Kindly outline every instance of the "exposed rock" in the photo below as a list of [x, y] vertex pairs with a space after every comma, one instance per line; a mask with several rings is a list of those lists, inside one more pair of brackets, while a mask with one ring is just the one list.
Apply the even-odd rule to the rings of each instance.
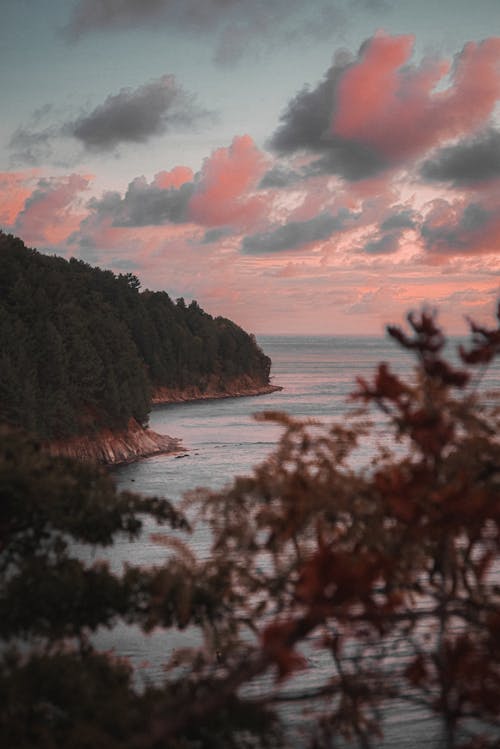
[[[188, 457], [179, 439], [159, 434], [147, 428], [141, 427], [134, 419], [130, 419], [127, 429], [118, 431], [108, 429], [89, 434], [47, 442], [44, 446], [51, 454], [66, 456], [82, 461], [113, 465], [121, 464], [162, 453], [183, 453], [177, 457]], [[258, 382], [246, 375], [229, 381], [224, 382], [218, 378], [212, 378], [204, 388], [190, 387], [179, 389], [162, 387], [155, 390], [152, 401], [154, 405], [209, 399], [251, 396], [256, 396], [281, 390], [281, 387]]]
[[262, 395], [282, 390], [282, 387], [257, 381], [246, 375], [226, 381], [216, 378], [209, 380], [204, 387], [190, 386], [182, 389], [178, 388], [159, 387], [153, 391], [152, 403], [156, 405], [199, 400], [254, 396]]
[[135, 420], [130, 419], [127, 430], [118, 431], [102, 430], [94, 434], [84, 435], [46, 443], [45, 447], [52, 455], [61, 455], [84, 461], [112, 465], [131, 462], [141, 458], [163, 453], [173, 453], [183, 449], [180, 440], [159, 434], [149, 429], [141, 427]]

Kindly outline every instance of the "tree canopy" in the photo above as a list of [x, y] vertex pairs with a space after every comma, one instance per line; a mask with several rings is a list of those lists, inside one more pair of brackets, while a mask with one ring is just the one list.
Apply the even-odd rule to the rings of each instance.
[[173, 302], [165, 292], [140, 291], [140, 281], [131, 273], [116, 275], [78, 260], [44, 255], [24, 246], [21, 240], [0, 232], [0, 419], [25, 428], [46, 439], [89, 433], [101, 428], [124, 428], [131, 417], [141, 424], [146, 423], [151, 406], [151, 394], [160, 387], [182, 389], [195, 386], [203, 393], [210, 384], [223, 391], [235, 378], [246, 376], [257, 384], [268, 384], [271, 363], [257, 345], [254, 338], [230, 320], [205, 313], [194, 300], [187, 307], [183, 299]]
[[[7, 430], [0, 440], [0, 635], [6, 642], [0, 666], [0, 731], [9, 747], [48, 749], [68, 747], [146, 747], [165, 748], [290, 746], [290, 737], [279, 721], [283, 703], [306, 708], [309, 736], [301, 745], [319, 748], [343, 745], [341, 740], [362, 747], [379, 746], [387, 707], [419, 706], [439, 721], [443, 747], [494, 748], [500, 741], [500, 592], [499, 577], [500, 475], [499, 410], [492, 395], [485, 397], [477, 383], [482, 371], [500, 354], [500, 327], [492, 330], [472, 325], [472, 344], [460, 350], [460, 367], [444, 359], [444, 337], [433, 315], [409, 316], [410, 334], [394, 326], [388, 330], [395, 342], [416, 354], [414, 378], [403, 380], [382, 363], [371, 381], [360, 379], [352, 398], [357, 411], [348, 422], [320, 425], [273, 413], [260, 417], [280, 421], [284, 432], [275, 452], [249, 475], [218, 492], [201, 491], [187, 501], [190, 518], [197, 517], [211, 528], [212, 546], [208, 559], [195, 559], [188, 546], [188, 522], [168, 501], [118, 493], [108, 475], [44, 455], [31, 440]], [[184, 653], [167, 669], [164, 683], [137, 688], [129, 665], [94, 650], [89, 634], [119, 621], [134, 623], [147, 632], [155, 628], [198, 628], [202, 645]], [[164, 541], [173, 551], [164, 565], [150, 570], [129, 566], [115, 575], [103, 563], [84, 563], [74, 551], [74, 542], [105, 546], [121, 531], [136, 538], [146, 515], [167, 526]], [[305, 654], [313, 652], [323, 665], [317, 682], [302, 678], [309, 667]], [[357, 446], [368, 440], [373, 449], [369, 464], [361, 467], [354, 457]], [[369, 410], [373, 407], [382, 414], [384, 439], [379, 441], [380, 423], [370, 426]], [[260, 679], [260, 692], [250, 688]]]

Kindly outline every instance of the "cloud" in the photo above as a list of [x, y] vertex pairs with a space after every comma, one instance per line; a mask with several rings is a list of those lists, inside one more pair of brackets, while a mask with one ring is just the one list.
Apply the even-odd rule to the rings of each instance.
[[51, 126], [41, 130], [33, 130], [28, 127], [20, 126], [13, 133], [9, 141], [9, 148], [11, 151], [11, 162], [15, 164], [26, 164], [34, 166], [46, 161], [51, 160], [53, 155], [53, 144], [55, 139], [59, 136], [60, 130], [58, 126]]
[[18, 215], [23, 209], [27, 200], [33, 191], [32, 183], [35, 176], [35, 172], [0, 172], [0, 225], [4, 227], [12, 227]]
[[344, 32], [348, 25], [350, 9], [343, 6], [338, 3], [330, 3], [325, 4], [316, 3], [315, 8], [313, 3], [309, 3], [309, 10], [315, 10], [310, 16], [304, 16], [301, 22], [287, 32], [286, 33], [286, 40], [290, 43], [294, 43], [299, 42], [303, 39], [324, 41], [329, 39]]
[[263, 176], [259, 184], [259, 188], [263, 189], [270, 188], [283, 188], [288, 187], [303, 179], [304, 179], [304, 174], [296, 170], [287, 167], [281, 164], [277, 164], [268, 171]]
[[455, 145], [442, 148], [423, 164], [421, 174], [425, 179], [433, 181], [451, 182], [456, 186], [466, 186], [500, 177], [500, 131], [491, 128], [470, 139], [466, 139]]
[[325, 241], [334, 233], [342, 230], [345, 226], [348, 214], [344, 212], [336, 216], [326, 212], [309, 220], [303, 221], [291, 221], [267, 232], [258, 233], [244, 238], [241, 247], [243, 254], [252, 255], [263, 255], [294, 250], [314, 242]]
[[456, 255], [490, 253], [497, 253], [500, 240], [500, 213], [498, 204], [490, 207], [479, 202], [467, 203], [463, 201], [456, 201], [452, 203], [442, 199], [436, 199], [430, 204], [430, 208], [420, 228], [421, 235], [426, 249], [432, 253], [444, 255]]
[[[68, 166], [71, 161], [71, 154], [67, 154], [61, 147], [61, 123], [53, 120], [60, 120], [62, 114], [50, 104], [46, 104], [33, 112], [28, 122], [18, 127], [11, 136], [8, 145], [10, 152], [10, 162], [15, 165], [24, 164], [35, 166], [48, 161], [56, 161], [58, 165]], [[54, 154], [57, 149], [57, 156]]]
[[129, 185], [123, 198], [118, 192], [106, 192], [102, 198], [90, 200], [89, 207], [96, 218], [111, 220], [111, 225], [116, 227], [158, 225], [169, 223], [193, 223], [208, 227], [244, 226], [257, 220], [266, 210], [267, 202], [263, 195], [252, 194], [267, 166], [267, 160], [248, 135], [235, 138], [229, 147], [217, 149], [205, 161], [200, 173], [194, 176], [191, 170], [185, 167], [177, 167], [170, 172], [160, 171], [150, 184], [144, 177], [136, 177]]
[[153, 184], [160, 189], [174, 188], [178, 188], [182, 185], [193, 180], [193, 173], [190, 168], [183, 166], [177, 166], [169, 171], [164, 170], [157, 173], [154, 178]]
[[405, 208], [393, 213], [384, 219], [380, 226], [382, 231], [386, 231], [394, 229], [410, 229], [415, 227], [415, 211]]
[[[29, 123], [16, 129], [9, 142], [13, 162], [35, 165], [47, 161], [65, 166], [76, 163], [78, 157], [74, 152], [74, 140], [78, 141], [84, 150], [102, 153], [108, 151], [115, 152], [118, 147], [128, 143], [144, 143], [171, 130], [193, 128], [202, 122], [212, 118], [213, 114], [199, 107], [194, 98], [180, 87], [173, 75], [165, 75], [135, 88], [122, 88], [118, 93], [108, 96], [104, 102], [89, 112], [82, 113], [74, 119], [68, 119], [68, 113], [54, 112], [50, 104], [33, 114]], [[41, 128], [39, 123], [56, 114], [60, 122], [52, 122]], [[69, 143], [73, 151], [65, 155]]]
[[[392, 162], [415, 156], [445, 139], [453, 138], [475, 130], [491, 117], [500, 93], [500, 38], [490, 38], [478, 44], [469, 41], [458, 56], [452, 67], [450, 62], [427, 57], [417, 66], [410, 64], [414, 42], [413, 35], [392, 36], [378, 34], [362, 45], [356, 62], [345, 71], [338, 81], [334, 110], [332, 114], [331, 130], [333, 134], [368, 145]], [[449, 86], [443, 90], [436, 89], [449, 73]]]
[[311, 171], [339, 174], [348, 180], [358, 180], [419, 158], [429, 150], [452, 139], [473, 133], [488, 123], [500, 95], [500, 38], [491, 38], [479, 43], [468, 43], [454, 61], [425, 57], [417, 66], [411, 62], [414, 40], [412, 35], [393, 36], [378, 33], [362, 44], [355, 59], [348, 51], [337, 54], [333, 64], [315, 88], [305, 87], [290, 101], [270, 142], [270, 146], [280, 155], [303, 153], [313, 156]]
[[391, 232], [366, 242], [363, 248], [364, 252], [370, 255], [383, 255], [392, 254], [398, 251], [399, 247], [399, 243], [401, 236], [401, 232]]
[[342, 75], [347, 68], [351, 60], [349, 53], [344, 52], [336, 54], [336, 60], [326, 73], [322, 81], [312, 91], [307, 85], [290, 101], [280, 119], [281, 123], [271, 139], [270, 144], [280, 154], [294, 153], [301, 150], [317, 152], [328, 150], [328, 141], [331, 115], [334, 105], [335, 90]]
[[35, 189], [25, 201], [23, 209], [19, 212], [13, 225], [13, 231], [18, 234], [27, 242], [35, 244], [57, 244], [65, 240], [79, 225], [84, 215], [81, 209], [81, 202], [80, 195], [86, 191], [89, 185], [90, 178], [77, 174], [73, 174], [65, 177], [55, 178], [43, 178], [39, 180]]
[[65, 30], [71, 38], [77, 38], [90, 32], [120, 30], [140, 27], [153, 28], [160, 24], [171, 25], [184, 30], [196, 30], [211, 29], [220, 23], [228, 12], [242, 3], [236, 0], [185, 0], [78, 0]]
[[269, 146], [280, 155], [286, 155], [303, 152], [319, 156], [309, 164], [309, 174], [336, 173], [351, 181], [370, 176], [383, 168], [385, 160], [367, 145], [334, 135], [331, 131], [331, 120], [335, 105], [336, 91], [343, 76], [352, 64], [352, 56], [346, 51], [337, 53], [333, 65], [329, 68], [321, 82], [313, 90], [306, 86], [290, 101], [280, 119], [280, 124], [270, 140]]
[[[225, 3], [224, 14], [220, 19], [213, 62], [225, 67], [238, 63], [243, 56], [252, 54], [257, 57], [278, 47], [293, 45], [297, 48], [315, 41], [322, 41], [340, 36], [345, 30], [348, 24], [349, 12], [338, 2], [317, 2], [306, 4], [299, 0], [254, 0], [247, 2], [240, 0], [229, 0]], [[202, 29], [197, 29], [198, 35]]]
[[218, 228], [210, 229], [206, 231], [201, 243], [204, 244], [211, 244], [232, 235], [232, 230], [228, 227], [222, 227]]
[[163, 171], [157, 174], [150, 184], [144, 177], [138, 177], [131, 181], [123, 197], [117, 192], [106, 192], [100, 199], [92, 198], [87, 205], [92, 215], [92, 223], [106, 221], [113, 227], [134, 227], [163, 225], [169, 223], [183, 223], [188, 221], [188, 206], [194, 190], [193, 174], [189, 168], [177, 167], [169, 172]]
[[267, 211], [267, 202], [263, 195], [253, 194], [268, 166], [268, 159], [257, 147], [249, 135], [235, 137], [229, 148], [219, 148], [204, 162], [189, 208], [190, 219], [205, 226], [246, 226], [258, 220]]
[[309, 176], [324, 174], [337, 174], [350, 181], [362, 180], [376, 175], [388, 166], [388, 162], [379, 154], [370, 147], [364, 144], [333, 136], [330, 136], [328, 143], [328, 151], [322, 157], [311, 162], [308, 169]]
[[358, 299], [348, 307], [347, 312], [354, 315], [359, 314], [374, 314], [378, 309], [381, 303], [387, 304], [388, 297], [392, 297], [392, 288], [390, 292], [386, 287], [379, 288], [373, 290], [365, 291], [359, 294]]
[[181, 89], [172, 75], [165, 75], [158, 79], [142, 85], [135, 89], [124, 88], [117, 94], [108, 96], [104, 103], [65, 126], [66, 131], [81, 142], [89, 150], [103, 151], [115, 148], [121, 144], [128, 142], [143, 143], [155, 136], [164, 135], [169, 129], [195, 125], [208, 114], [194, 103], [194, 99]]
[[[69, 41], [74, 41], [90, 33], [145, 29], [170, 29], [186, 34], [212, 36], [215, 43], [214, 62], [223, 65], [234, 64], [246, 53], [272, 49], [279, 45], [294, 43], [309, 43], [313, 40], [331, 38], [344, 32], [352, 10], [349, 3], [338, 0], [334, 3], [326, 0], [305, 4], [299, 0], [204, 0], [77, 0], [64, 31]], [[375, 0], [377, 8], [369, 0], [361, 3], [380, 13], [384, 4]]]

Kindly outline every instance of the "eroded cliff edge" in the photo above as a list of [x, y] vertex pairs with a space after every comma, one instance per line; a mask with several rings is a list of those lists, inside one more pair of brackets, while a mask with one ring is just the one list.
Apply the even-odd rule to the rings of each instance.
[[244, 375], [225, 381], [213, 377], [204, 387], [190, 386], [183, 388], [158, 387], [153, 390], [152, 399], [152, 405], [163, 405], [174, 403], [210, 399], [215, 399], [256, 396], [281, 391], [282, 387], [259, 381], [249, 376]]
[[47, 441], [42, 444], [52, 455], [70, 457], [80, 461], [98, 463], [106, 465], [116, 465], [130, 462], [162, 453], [176, 453], [182, 449], [181, 440], [159, 434], [150, 429], [142, 427], [135, 420], [131, 419], [126, 429], [114, 431], [109, 429], [103, 429], [91, 435], [79, 435], [60, 440]]
[[[60, 440], [44, 441], [43, 446], [53, 455], [70, 457], [78, 460], [108, 465], [119, 465], [160, 454], [177, 453], [186, 449], [180, 439], [160, 434], [142, 426], [135, 420], [131, 418], [126, 429], [119, 430], [103, 429], [91, 434], [74, 436]], [[247, 377], [240, 377], [225, 383], [219, 381], [212, 383], [202, 390], [198, 387], [189, 387], [184, 389], [158, 388], [153, 392], [152, 403], [158, 405], [209, 399], [256, 396], [276, 392], [282, 390], [280, 386], [259, 383]]]

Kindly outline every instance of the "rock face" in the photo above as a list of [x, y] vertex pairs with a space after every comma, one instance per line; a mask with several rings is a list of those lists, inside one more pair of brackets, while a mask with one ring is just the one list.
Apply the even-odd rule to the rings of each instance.
[[163, 387], [156, 388], [153, 393], [152, 402], [155, 405], [198, 400], [228, 398], [234, 397], [257, 396], [282, 390], [282, 387], [256, 381], [248, 376], [242, 376], [225, 382], [215, 378], [208, 382], [204, 388], [194, 386], [180, 389]]
[[[127, 429], [119, 431], [105, 429], [95, 433], [47, 442], [44, 446], [51, 454], [69, 457], [82, 461], [111, 465], [115, 465], [132, 462], [139, 459], [162, 453], [178, 453], [184, 450], [180, 440], [160, 434], [141, 426], [134, 419], [130, 419]], [[246, 375], [223, 383], [218, 379], [214, 379], [203, 388], [191, 387], [180, 389], [158, 387], [153, 394], [152, 403], [156, 405], [197, 400], [250, 396], [256, 396], [281, 390], [281, 387], [257, 382]]]
[[50, 442], [45, 445], [46, 449], [53, 455], [59, 455], [73, 458], [82, 461], [113, 465], [135, 461], [140, 458], [162, 453], [175, 453], [183, 449], [179, 440], [159, 434], [149, 429], [141, 427], [136, 421], [130, 419], [127, 430], [118, 431], [104, 430], [91, 435], [77, 436], [63, 440]]

